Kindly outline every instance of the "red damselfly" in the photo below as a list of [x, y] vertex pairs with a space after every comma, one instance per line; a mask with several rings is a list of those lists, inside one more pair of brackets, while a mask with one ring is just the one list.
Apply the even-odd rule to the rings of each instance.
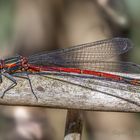
[[[16, 56], [2, 60], [0, 64], [1, 76], [3, 75], [13, 82], [3, 93], [2, 97], [4, 97], [5, 93], [17, 85], [17, 81], [14, 77], [21, 73], [25, 73], [27, 77], [21, 77], [29, 80], [30, 85], [33, 93], [37, 100], [37, 97], [34, 92], [32, 86], [29, 76], [30, 73], [37, 74], [43, 73], [44, 74], [49, 74], [46, 72], [52, 73], [52, 74], [56, 72], [57, 74], [61, 75], [62, 73], [68, 75], [66, 74], [70, 75], [77, 74], [82, 77], [82, 75], [91, 75], [94, 77], [104, 78], [107, 80], [112, 80], [116, 82], [122, 82], [127, 84], [136, 85], [140, 85], [140, 79], [138, 79], [127, 77], [121, 76], [116, 74], [112, 74], [109, 72], [117, 72], [130, 73], [134, 71], [136, 72], [140, 72], [140, 66], [134, 63], [130, 62], [116, 62], [110, 61], [111, 58], [118, 55], [122, 54], [126, 52], [133, 47], [132, 43], [129, 39], [125, 38], [111, 38], [113, 39], [108, 39], [85, 44], [79, 45], [72, 47], [58, 50], [50, 52], [44, 52], [26, 57], [20, 56]], [[1, 81], [2, 83], [2, 79], [0, 76]], [[104, 61], [107, 60], [109, 61]]]

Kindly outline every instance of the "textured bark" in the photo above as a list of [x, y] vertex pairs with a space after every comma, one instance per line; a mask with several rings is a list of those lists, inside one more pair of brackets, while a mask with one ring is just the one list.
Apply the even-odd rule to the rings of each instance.
[[[139, 101], [140, 101], [139, 87], [132, 86], [108, 81], [108, 82], [104, 81], [86, 78], [71, 77], [53, 76], [46, 77], [38, 76], [30, 76], [33, 86], [34, 91], [38, 98], [38, 102], [32, 93], [28, 83], [29, 82], [24, 79], [17, 79], [18, 85], [13, 89], [7, 92], [3, 99], [0, 99], [0, 104], [9, 105], [17, 105], [38, 106], [51, 107], [55, 108], [74, 109], [90, 110], [111, 111], [136, 112], [140, 112], [140, 105]], [[2, 91], [4, 91], [10, 84], [9, 80], [5, 79], [4, 80], [0, 89], [2, 95]], [[112, 85], [112, 88], [107, 87]]]

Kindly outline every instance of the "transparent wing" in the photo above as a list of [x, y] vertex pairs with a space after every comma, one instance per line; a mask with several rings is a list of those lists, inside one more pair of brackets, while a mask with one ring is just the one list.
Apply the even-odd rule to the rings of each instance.
[[77, 65], [77, 63], [80, 65], [85, 65], [85, 67], [89, 65], [90, 64], [93, 68], [95, 62], [98, 61], [98, 62], [101, 61], [108, 59], [126, 52], [133, 46], [131, 41], [129, 39], [125, 38], [114, 38], [112, 39], [108, 39], [85, 44], [79, 45], [73, 47], [62, 49], [57, 50], [49, 53], [44, 52], [39, 54], [33, 55], [29, 57], [29, 63], [37, 65], [56, 65], [63, 66], [72, 67]]

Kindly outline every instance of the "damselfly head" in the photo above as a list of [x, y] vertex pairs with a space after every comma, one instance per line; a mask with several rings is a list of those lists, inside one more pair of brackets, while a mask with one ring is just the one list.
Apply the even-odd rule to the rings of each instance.
[[28, 63], [28, 58], [21, 56], [21, 64], [24, 65]]

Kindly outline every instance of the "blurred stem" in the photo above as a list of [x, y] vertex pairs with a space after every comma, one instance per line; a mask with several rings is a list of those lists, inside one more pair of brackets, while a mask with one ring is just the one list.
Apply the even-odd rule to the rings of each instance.
[[63, 139], [68, 140], [81, 140], [82, 131], [83, 125], [83, 121], [82, 114], [80, 110], [68, 110], [67, 115], [65, 130], [65, 138]]

